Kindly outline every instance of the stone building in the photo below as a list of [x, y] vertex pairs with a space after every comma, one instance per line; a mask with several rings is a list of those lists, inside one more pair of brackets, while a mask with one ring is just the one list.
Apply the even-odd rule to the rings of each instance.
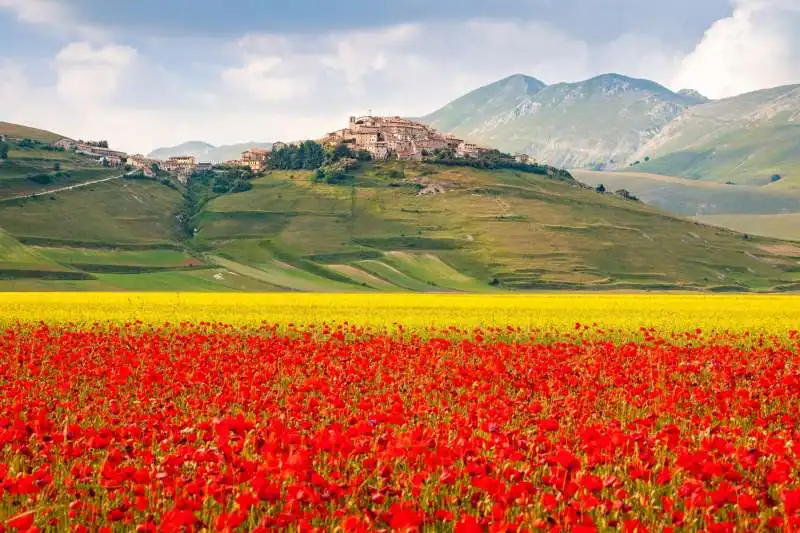
[[74, 147], [76, 152], [99, 158], [120, 158], [124, 163], [127, 159], [128, 155], [124, 152], [101, 147], [94, 144], [77, 142]]
[[456, 154], [460, 157], [472, 157], [479, 154], [482, 150], [478, 145], [471, 143], [461, 142], [456, 149]]
[[64, 138], [52, 144], [58, 148], [62, 148], [67, 151], [70, 151], [76, 148], [77, 142], [70, 139]]
[[442, 149], [451, 149], [464, 156], [473, 156], [479, 153], [482, 149], [473, 144], [469, 144], [451, 135], [445, 135], [426, 125], [398, 117], [384, 117], [365, 116], [361, 117], [350, 117], [348, 127], [328, 134], [323, 140], [323, 144], [347, 144], [356, 150], [366, 150], [376, 159], [384, 159], [391, 155], [395, 155], [400, 159], [412, 160], [421, 158], [426, 154]]
[[194, 172], [196, 168], [196, 160], [194, 156], [173, 156], [162, 162], [160, 166], [162, 170], [176, 174], [181, 182], [186, 183], [188, 179]]
[[265, 149], [253, 148], [242, 153], [241, 159], [237, 161], [242, 166], [247, 166], [255, 173], [265, 169], [271, 155], [271, 151]]
[[155, 159], [148, 158], [140, 154], [136, 154], [128, 157], [127, 163], [133, 167], [139, 169], [151, 169], [154, 164], [160, 167], [161, 162]]

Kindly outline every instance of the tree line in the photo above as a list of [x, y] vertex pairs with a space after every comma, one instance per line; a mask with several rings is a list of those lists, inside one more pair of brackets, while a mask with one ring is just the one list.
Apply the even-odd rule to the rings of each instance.
[[371, 155], [365, 150], [354, 151], [346, 144], [341, 143], [334, 146], [325, 147], [314, 141], [308, 140], [295, 145], [284, 146], [273, 152], [266, 168], [273, 170], [316, 170], [346, 159], [354, 159], [360, 161], [367, 161], [371, 159]]

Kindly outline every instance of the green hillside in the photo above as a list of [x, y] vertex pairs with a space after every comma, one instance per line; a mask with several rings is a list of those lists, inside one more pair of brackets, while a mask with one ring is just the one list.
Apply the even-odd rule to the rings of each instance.
[[64, 136], [49, 131], [11, 123], [0, 121], [0, 135], [4, 135], [12, 139], [22, 139], [26, 138], [45, 143], [52, 143], [64, 138]]
[[596, 164], [623, 163], [648, 139], [698, 101], [696, 95], [678, 94], [649, 80], [636, 79], [616, 74], [607, 74], [577, 83], [562, 83], [546, 86], [535, 79], [517, 75], [476, 90], [421, 119], [432, 126], [505, 151], [527, 153], [558, 167], [583, 167]]
[[773, 179], [780, 179], [776, 185], [781, 188], [800, 187], [800, 84], [754, 92], [732, 98], [711, 102], [689, 109], [641, 148], [632, 158], [643, 161], [645, 157], [651, 157], [650, 161], [641, 163], [636, 170], [700, 179], [758, 185], [770, 184]]
[[649, 205], [718, 226], [749, 234], [781, 239], [800, 240], [800, 192], [775, 186], [760, 186], [734, 185], [711, 181], [695, 180], [641, 172], [603, 172], [584, 170], [573, 170], [572, 174], [580, 181], [593, 186], [601, 184], [609, 190], [625, 189]]
[[[418, 164], [371, 164], [356, 176], [355, 186], [316, 184], [306, 172], [276, 172], [254, 181], [252, 191], [220, 197], [210, 202], [196, 218], [195, 244], [207, 253], [216, 254], [235, 264], [255, 267], [265, 281], [284, 286], [287, 277], [305, 275], [303, 282], [334, 290], [347, 282], [388, 289], [386, 282], [401, 290], [469, 290], [574, 288], [667, 288], [728, 287], [772, 288], [798, 281], [792, 271], [795, 260], [769, 253], [769, 241], [745, 240], [741, 235], [680, 220], [636, 203], [578, 188], [540, 176], [505, 171], [493, 172]], [[448, 192], [422, 196], [407, 182], [423, 181], [441, 186]], [[402, 167], [407, 181], [385, 178]]]
[[190, 290], [419, 291], [454, 292], [568, 289], [659, 289], [768, 290], [800, 283], [797, 266], [800, 250], [768, 239], [745, 239], [742, 235], [678, 219], [638, 203], [580, 188], [575, 183], [517, 171], [490, 171], [416, 163], [368, 163], [352, 173], [352, 181], [334, 185], [314, 180], [310, 171], [275, 171], [254, 180], [250, 191], [213, 197], [197, 205], [189, 225], [192, 238], [182, 239], [176, 214], [186, 209], [185, 190], [152, 180], [120, 179], [33, 199], [0, 202], [0, 251], [3, 263], [0, 290]]
[[615, 172], [604, 172], [576, 169], [571, 172], [578, 180], [593, 186], [600, 184], [611, 190], [626, 189], [649, 205], [684, 216], [732, 214], [755, 214], [762, 215], [800, 213], [800, 191], [784, 190], [778, 187], [727, 184], [718, 182], [696, 180], [635, 171]]
[[700, 216], [701, 220], [709, 224], [725, 227], [751, 234], [796, 241], [800, 241], [800, 213], [791, 213], [787, 214], [725, 214]]
[[17, 196], [31, 194], [121, 175], [125, 171], [118, 168], [106, 168], [98, 164], [94, 158], [72, 152], [56, 149], [45, 142], [32, 140], [28, 141], [9, 140], [8, 160], [0, 160], [0, 201]]

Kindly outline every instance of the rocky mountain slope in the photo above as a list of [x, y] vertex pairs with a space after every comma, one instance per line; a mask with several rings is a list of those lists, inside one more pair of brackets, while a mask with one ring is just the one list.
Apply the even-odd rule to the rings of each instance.
[[[688, 108], [639, 149], [632, 157], [643, 162], [639, 170], [684, 177], [760, 185], [770, 184], [800, 187], [800, 84], [759, 91]], [[645, 156], [651, 159], [644, 163]]]
[[532, 78], [516, 75], [479, 89], [451, 103], [420, 120], [444, 131], [452, 132], [483, 144], [514, 152], [525, 152], [559, 167], [611, 166], [622, 165], [644, 144], [659, 133], [661, 129], [698, 101], [698, 95], [693, 93], [678, 94], [652, 81], [631, 78], [617, 74], [606, 74], [582, 82], [545, 85]]
[[420, 120], [438, 128], [502, 150], [527, 153], [556, 166], [620, 171], [637, 162], [637, 170], [699, 179], [760, 185], [778, 181], [800, 187], [800, 86], [780, 87], [746, 94], [713, 102], [695, 90], [685, 89], [676, 93], [654, 82], [607, 73], [583, 82], [546, 85], [533, 78], [515, 75], [473, 91]]

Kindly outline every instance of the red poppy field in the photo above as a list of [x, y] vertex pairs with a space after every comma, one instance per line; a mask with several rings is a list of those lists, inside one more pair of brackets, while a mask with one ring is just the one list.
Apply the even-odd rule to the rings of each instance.
[[800, 336], [795, 332], [773, 337], [737, 334], [707, 335], [700, 331], [662, 336], [644, 329], [626, 340], [606, 340], [603, 333], [579, 325], [559, 338], [538, 339], [516, 329], [450, 330], [440, 336], [374, 332], [353, 327], [276, 329], [217, 326], [48, 328], [42, 325], [9, 327], [0, 336], [0, 531], [324, 531], [429, 530], [465, 532], [494, 531], [669, 531], [800, 530], [800, 354]]

